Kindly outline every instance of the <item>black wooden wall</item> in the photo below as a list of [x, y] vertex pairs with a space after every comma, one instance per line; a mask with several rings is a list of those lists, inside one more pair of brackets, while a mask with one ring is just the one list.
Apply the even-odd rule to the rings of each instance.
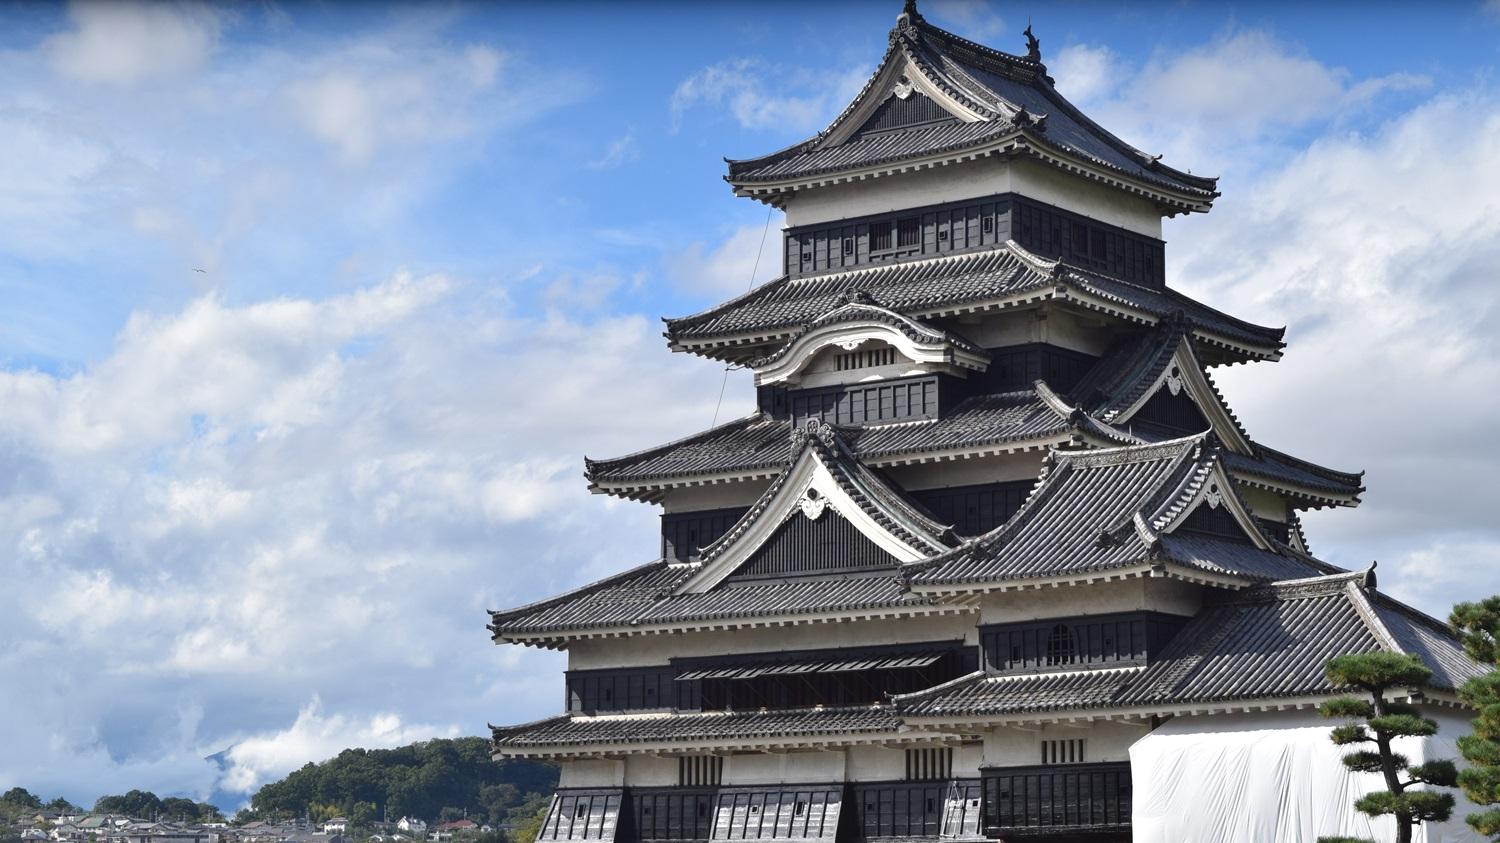
[[914, 491], [909, 493], [910, 497], [923, 506], [939, 522], [952, 525], [960, 536], [974, 536], [987, 532], [1004, 523], [1020, 508], [1034, 484], [1034, 480], [1018, 481]]
[[988, 248], [1012, 239], [1032, 252], [1144, 286], [1164, 286], [1164, 242], [1013, 194], [1003, 194], [984, 199], [959, 201], [788, 229], [784, 237], [786, 274], [795, 275], [854, 268], [891, 261]]
[[1128, 429], [1157, 433], [1173, 436], [1189, 435], [1203, 432], [1211, 426], [1185, 389], [1173, 396], [1168, 388], [1163, 387], [1153, 394], [1129, 420], [1122, 425]]
[[984, 831], [986, 836], [1007, 838], [1045, 831], [1053, 833], [1123, 830], [1130, 826], [1132, 790], [1129, 762], [1110, 762], [1086, 764], [985, 769], [981, 771], [984, 790]]
[[834, 573], [855, 570], [893, 567], [898, 564], [896, 558], [876, 544], [844, 517], [829, 507], [816, 521], [796, 511], [772, 535], [729, 579], [738, 580]]
[[662, 538], [662, 558], [686, 561], [697, 556], [700, 549], [724, 535], [748, 510], [744, 507], [665, 513], [661, 516]]
[[1188, 619], [1180, 616], [1151, 612], [1130, 612], [1007, 624], [980, 626], [981, 646], [988, 669], [997, 672], [1018, 672], [1086, 666], [1102, 666], [1146, 663], [1164, 647]]

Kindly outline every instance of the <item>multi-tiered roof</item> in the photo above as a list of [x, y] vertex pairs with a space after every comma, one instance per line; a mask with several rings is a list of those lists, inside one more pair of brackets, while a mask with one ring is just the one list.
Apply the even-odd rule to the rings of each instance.
[[[494, 732], [496, 753], [586, 760], [859, 747], [972, 747], [983, 730], [1059, 721], [1117, 720], [1145, 730], [1157, 715], [1297, 707], [1333, 694], [1321, 666], [1335, 654], [1379, 649], [1418, 655], [1435, 670], [1427, 700], [1454, 702], [1455, 686], [1478, 672], [1441, 624], [1378, 592], [1373, 571], [1349, 573], [1312, 556], [1297, 514], [1306, 509], [1359, 505], [1363, 475], [1328, 468], [1258, 442], [1233, 413], [1209, 373], [1213, 366], [1280, 359], [1284, 331], [1238, 320], [1165, 286], [1160, 217], [1210, 210], [1216, 182], [1168, 167], [1104, 130], [1057, 94], [1029, 30], [1026, 56], [1004, 54], [933, 27], [908, 2], [878, 69], [845, 110], [818, 136], [767, 156], [728, 163], [734, 191], [787, 209], [783, 275], [737, 298], [665, 324], [669, 347], [754, 370], [758, 409], [749, 416], [627, 456], [585, 460], [592, 491], [664, 506], [661, 558], [547, 600], [491, 615], [495, 641], [571, 650], [567, 714]], [[582, 822], [629, 828], [621, 790], [572, 791], [547, 820], [561, 829], [571, 809]], [[708, 838], [700, 805], [698, 826], [677, 814], [670, 840]], [[986, 806], [986, 833], [1018, 830]], [[972, 814], [952, 830], [943, 819], [944, 837], [978, 834]], [[744, 803], [730, 800], [724, 822], [744, 822]], [[978, 786], [954, 773], [952, 796]], [[636, 800], [637, 824], [653, 809]]]

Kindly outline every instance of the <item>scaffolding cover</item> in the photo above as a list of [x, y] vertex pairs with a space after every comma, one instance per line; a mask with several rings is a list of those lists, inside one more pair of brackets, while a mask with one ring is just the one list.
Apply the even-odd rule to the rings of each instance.
[[[1334, 724], [1310, 709], [1252, 715], [1176, 717], [1137, 742], [1130, 749], [1133, 786], [1133, 840], [1137, 843], [1262, 843], [1266, 841], [1316, 841], [1319, 836], [1343, 835], [1381, 840], [1394, 839], [1394, 823], [1389, 817], [1374, 821], [1352, 808], [1359, 794], [1383, 788], [1380, 776], [1347, 772], [1340, 760], [1346, 750], [1332, 744], [1328, 733]], [[1427, 739], [1401, 739], [1396, 746], [1413, 764], [1440, 758], [1459, 760], [1455, 739], [1471, 730], [1462, 712], [1427, 710], [1426, 715], [1439, 722], [1439, 734]], [[1474, 807], [1455, 789], [1458, 805], [1448, 823], [1418, 825], [1412, 843], [1456, 843], [1481, 840], [1462, 819]]]

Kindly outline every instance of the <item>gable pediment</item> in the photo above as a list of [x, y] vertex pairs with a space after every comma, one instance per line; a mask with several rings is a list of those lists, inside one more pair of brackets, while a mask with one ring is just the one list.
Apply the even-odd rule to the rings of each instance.
[[943, 121], [957, 121], [958, 117], [943, 108], [932, 98], [908, 86], [898, 85], [874, 110], [871, 114], [855, 132], [856, 136], [879, 132], [889, 131], [916, 125], [928, 125]]
[[814, 420], [793, 433], [799, 443], [791, 464], [725, 536], [704, 549], [696, 571], [675, 590], [677, 594], [707, 592], [731, 576], [792, 576], [865, 568], [883, 568], [916, 561], [948, 549], [952, 530], [931, 520], [854, 459], [829, 425]]

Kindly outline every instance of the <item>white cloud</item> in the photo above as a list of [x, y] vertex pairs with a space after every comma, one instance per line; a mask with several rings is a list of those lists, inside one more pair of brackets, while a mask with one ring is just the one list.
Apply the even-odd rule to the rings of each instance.
[[1106, 47], [1083, 44], [1065, 46], [1055, 57], [1048, 60], [1049, 71], [1057, 81], [1059, 91], [1075, 104], [1087, 110], [1090, 105], [1113, 94], [1119, 81], [1118, 60], [1112, 51]]
[[489, 91], [508, 57], [493, 48], [479, 44], [460, 51], [431, 50], [412, 57], [382, 44], [360, 44], [324, 59], [322, 69], [289, 85], [288, 97], [299, 120], [313, 136], [335, 148], [345, 163], [358, 166], [370, 163], [381, 149], [392, 144], [416, 144], [459, 137], [472, 132], [474, 109], [482, 107], [473, 98]]
[[67, 11], [74, 29], [51, 36], [41, 47], [56, 72], [80, 81], [126, 87], [154, 77], [182, 74], [202, 66], [216, 47], [222, 22], [221, 12], [196, 2], [104, 2], [100, 0], [74, 0]]
[[609, 143], [603, 155], [599, 158], [589, 162], [587, 166], [592, 169], [612, 169], [639, 159], [640, 155], [639, 145], [632, 130], [615, 139]]
[[668, 269], [678, 285], [699, 295], [723, 298], [742, 294], [755, 284], [762, 283], [783, 274], [779, 215], [771, 214], [766, 224], [743, 226], [735, 230], [715, 247], [699, 241], [667, 259]]
[[986, 0], [935, 0], [930, 5], [931, 16], [945, 23], [951, 22], [950, 29], [968, 38], [979, 40], [992, 39], [1004, 32], [1006, 28], [1004, 21]]
[[222, 783], [223, 789], [248, 795], [262, 784], [279, 778], [312, 759], [330, 758], [345, 748], [389, 748], [435, 737], [453, 737], [461, 734], [455, 726], [442, 727], [422, 724], [406, 724], [397, 713], [383, 712], [361, 718], [351, 718], [336, 714], [325, 714], [320, 700], [316, 699], [302, 709], [292, 725], [278, 732], [250, 737], [235, 744], [225, 755], [227, 767]]
[[[672, 95], [670, 103], [674, 126], [679, 126], [686, 113], [700, 105], [725, 108], [740, 126], [751, 129], [779, 128], [810, 132], [823, 128], [854, 95], [866, 80], [871, 70], [865, 67], [819, 71], [778, 69], [755, 59], [733, 59], [703, 68], [680, 83]], [[799, 95], [784, 93], [789, 91], [803, 92]]]
[[[235, 306], [209, 294], [172, 313], [134, 316], [105, 358], [70, 375], [0, 370], [0, 472], [0, 576], [13, 585], [0, 593], [0, 639], [23, 643], [0, 652], [0, 673], [28, 680], [0, 685], [1, 780], [89, 801], [102, 790], [136, 786], [197, 793], [240, 788], [351, 744], [389, 745], [435, 734], [481, 734], [485, 721], [522, 720], [551, 712], [552, 695], [510, 693], [556, 671], [555, 658], [507, 652], [487, 640], [484, 609], [518, 605], [649, 557], [654, 516], [648, 507], [614, 504], [586, 492], [579, 453], [617, 454], [704, 426], [719, 384], [719, 367], [664, 352], [655, 321], [627, 315], [582, 320], [556, 313], [525, 319], [487, 290], [435, 276], [396, 275], [384, 283], [320, 299], [287, 297]], [[204, 712], [191, 723], [160, 715], [162, 699]], [[227, 776], [203, 759], [232, 745]]]
[[[1408, 591], [1439, 615], [1455, 600], [1500, 591], [1500, 578], [1468, 558], [1491, 558], [1500, 546], [1489, 487], [1500, 461], [1488, 444], [1500, 406], [1500, 313], [1491, 279], [1500, 260], [1500, 218], [1493, 198], [1500, 194], [1500, 99], [1492, 93], [1443, 95], [1367, 134], [1326, 137], [1240, 193], [1227, 195], [1207, 218], [1179, 222], [1168, 261], [1174, 286], [1236, 314], [1268, 325], [1290, 321], [1286, 357], [1281, 363], [1229, 369], [1218, 377], [1253, 434], [1268, 444], [1338, 467], [1367, 469], [1368, 492], [1359, 510], [1314, 512], [1308, 519], [1314, 549], [1344, 564], [1362, 567], [1375, 557], [1382, 561], [1383, 584]], [[1472, 572], [1466, 579], [1435, 579], [1424, 574], [1437, 556], [1451, 552], [1450, 570]]]
[[1140, 68], [1128, 66], [1106, 48], [1082, 43], [1063, 48], [1053, 69], [1060, 91], [1090, 106], [1090, 115], [1125, 139], [1152, 153], [1164, 153], [1167, 164], [1218, 173], [1261, 166], [1286, 150], [1285, 145], [1266, 143], [1303, 128], [1333, 125], [1362, 109], [1381, 94], [1421, 89], [1430, 83], [1425, 77], [1403, 73], [1354, 82], [1346, 69], [1325, 65], [1303, 49], [1262, 30], [1233, 30], [1199, 47], [1158, 52]]

